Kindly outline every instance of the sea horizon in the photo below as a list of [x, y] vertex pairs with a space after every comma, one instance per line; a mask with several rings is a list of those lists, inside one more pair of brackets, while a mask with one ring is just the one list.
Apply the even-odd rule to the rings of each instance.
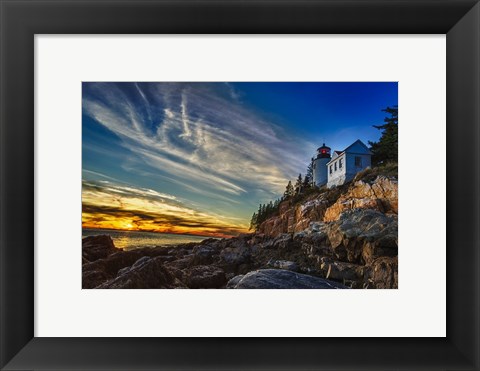
[[160, 246], [171, 246], [193, 242], [199, 242], [211, 238], [220, 239], [216, 237], [182, 234], [178, 234], [158, 232], [123, 230], [100, 228], [86, 228], [82, 227], [82, 238], [97, 235], [109, 235], [112, 239], [116, 247], [121, 249], [128, 250], [140, 248]]

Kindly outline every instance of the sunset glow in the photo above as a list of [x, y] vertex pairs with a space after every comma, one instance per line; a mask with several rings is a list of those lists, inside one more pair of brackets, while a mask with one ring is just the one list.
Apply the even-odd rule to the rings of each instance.
[[159, 193], [153, 190], [116, 185], [109, 181], [89, 182], [83, 181], [83, 209], [82, 220], [84, 228], [95, 228], [128, 230], [197, 235], [217, 237], [231, 237], [248, 231], [247, 225], [240, 222], [216, 215], [212, 215], [189, 208], [184, 205], [173, 196]]

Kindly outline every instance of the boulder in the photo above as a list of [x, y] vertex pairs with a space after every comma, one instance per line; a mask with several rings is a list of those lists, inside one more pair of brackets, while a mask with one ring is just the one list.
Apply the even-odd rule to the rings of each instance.
[[112, 277], [103, 271], [101, 270], [91, 270], [89, 271], [83, 271], [82, 274], [82, 289], [92, 289], [98, 286], [108, 280], [112, 278]]
[[263, 269], [250, 272], [238, 279], [234, 278], [237, 282], [229, 283], [229, 287], [237, 289], [343, 289], [347, 287], [338, 283], [321, 278], [279, 269]]
[[227, 289], [231, 289], [235, 288], [235, 287], [244, 276], [245, 275], [237, 275], [229, 280], [226, 286]]
[[269, 238], [265, 240], [265, 241], [258, 245], [253, 245], [259, 247], [261, 249], [273, 249], [274, 247], [274, 240], [273, 238]]
[[219, 255], [218, 254], [217, 249], [213, 248], [212, 246], [206, 245], [200, 245], [193, 249], [193, 258], [191, 264], [194, 265], [206, 265], [214, 263], [215, 257]]
[[185, 281], [188, 287], [194, 289], [201, 289], [220, 288], [225, 285], [226, 279], [225, 272], [221, 269], [215, 266], [208, 265], [210, 266], [196, 266], [188, 269], [185, 273]]
[[173, 269], [182, 270], [192, 265], [192, 263], [194, 255], [187, 255], [179, 259], [164, 263], [166, 264], [164, 265], [170, 269], [173, 268]]
[[398, 288], [398, 257], [380, 257], [372, 262], [368, 267], [368, 280], [371, 285], [370, 288], [383, 289], [394, 289]]
[[230, 272], [239, 272], [239, 268], [243, 266], [243, 270], [248, 270], [251, 262], [251, 258], [250, 247], [245, 244], [235, 244], [236, 247], [228, 247], [222, 250], [220, 254], [220, 259], [219, 264], [225, 271]]
[[174, 288], [185, 287], [168, 269], [164, 267], [160, 258], [158, 257], [153, 258], [145, 256], [134, 263], [132, 266], [122, 270], [117, 277], [102, 284], [96, 287], [98, 289], [155, 289]]
[[273, 239], [273, 248], [279, 250], [288, 250], [294, 247], [295, 246], [299, 246], [299, 244], [293, 239], [293, 235], [289, 233], [284, 233]]
[[301, 246], [302, 251], [303, 250], [307, 257], [312, 258], [315, 256], [331, 256], [332, 254], [331, 245], [327, 235], [328, 228], [325, 223], [311, 223], [309, 228], [301, 232], [296, 233], [294, 236], [294, 241]]
[[[328, 224], [327, 235], [332, 250], [337, 260], [355, 263], [361, 263], [367, 260], [376, 256], [375, 248], [382, 248], [383, 245], [385, 250], [378, 250], [377, 253], [388, 250], [390, 255], [396, 254], [398, 250], [395, 246], [398, 233], [398, 225], [396, 216], [388, 216], [378, 211], [369, 209], [354, 209], [343, 212], [338, 221]], [[368, 249], [364, 254], [364, 248]]]
[[138, 249], [140, 250], [144, 250], [145, 252], [149, 252], [149, 256], [153, 256], [170, 255], [174, 255], [170, 253], [171, 249], [169, 247], [165, 246], [157, 246], [155, 247], [149, 247], [142, 249]]
[[372, 184], [360, 180], [353, 183], [346, 193], [342, 194], [333, 205], [332, 205], [325, 211], [323, 220], [326, 222], [338, 220], [340, 216], [345, 210], [360, 209], [373, 209], [383, 213], [389, 213], [398, 214], [398, 181], [383, 176], [378, 176]]
[[321, 270], [325, 277], [325, 278], [330, 279], [341, 281], [358, 281], [363, 283], [363, 279], [365, 267], [360, 265], [336, 261], [332, 260], [328, 258], [322, 258], [321, 265]]
[[328, 201], [320, 197], [320, 198], [311, 199], [303, 203], [296, 206], [295, 211], [295, 219], [294, 232], [298, 232], [307, 229], [313, 221], [323, 220], [324, 215], [329, 205]]
[[[157, 248], [151, 249], [148, 248], [144, 249], [135, 249], [126, 251], [115, 249], [116, 252], [113, 253], [104, 258], [98, 259], [92, 262], [89, 262], [82, 265], [82, 288], [92, 288], [107, 280], [116, 277], [118, 272], [124, 268], [130, 266], [143, 257], [155, 257], [158, 250]], [[160, 254], [157, 259], [162, 262], [174, 260], [176, 257]], [[95, 276], [95, 282], [92, 281]], [[95, 274], [92, 272], [99, 272]]]
[[110, 236], [106, 235], [99, 235], [95, 236], [89, 236], [82, 239], [82, 257], [90, 262], [94, 261], [98, 259], [105, 258], [111, 254], [120, 251], [114, 245], [113, 241]]
[[250, 246], [254, 245], [258, 245], [263, 243], [266, 239], [269, 239], [262, 233], [256, 233], [249, 239], [248, 243]]
[[386, 230], [380, 237], [373, 240], [365, 242], [363, 249], [362, 254], [363, 261], [367, 264], [371, 263], [376, 259], [380, 257], [385, 256], [394, 257], [398, 255], [398, 239], [396, 231], [396, 227], [393, 231]]

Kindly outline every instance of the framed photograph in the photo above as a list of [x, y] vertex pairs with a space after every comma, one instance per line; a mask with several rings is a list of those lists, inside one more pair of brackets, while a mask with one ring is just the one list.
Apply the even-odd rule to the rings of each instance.
[[438, 1], [414, 3], [407, 1], [310, 2], [106, 1], [6, 1], [1, 2], [0, 230], [1, 264], [1, 369], [443, 369], [479, 370], [479, 295], [479, 96], [480, 6], [477, 1]]

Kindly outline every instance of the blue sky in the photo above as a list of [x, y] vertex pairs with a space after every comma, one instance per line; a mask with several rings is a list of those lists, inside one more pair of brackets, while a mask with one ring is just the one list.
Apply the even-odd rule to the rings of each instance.
[[380, 132], [371, 126], [381, 124], [385, 115], [381, 110], [388, 106], [396, 105], [398, 100], [397, 83], [149, 83], [83, 83], [82, 115], [83, 159], [82, 170], [83, 182], [84, 226], [105, 227], [116, 217], [122, 222], [115, 225], [123, 229], [138, 229], [211, 235], [233, 235], [246, 228], [252, 214], [259, 205], [279, 197], [284, 191], [286, 183], [305, 171], [310, 159], [323, 141], [334, 150], [342, 150], [358, 138], [365, 142], [378, 140]]

